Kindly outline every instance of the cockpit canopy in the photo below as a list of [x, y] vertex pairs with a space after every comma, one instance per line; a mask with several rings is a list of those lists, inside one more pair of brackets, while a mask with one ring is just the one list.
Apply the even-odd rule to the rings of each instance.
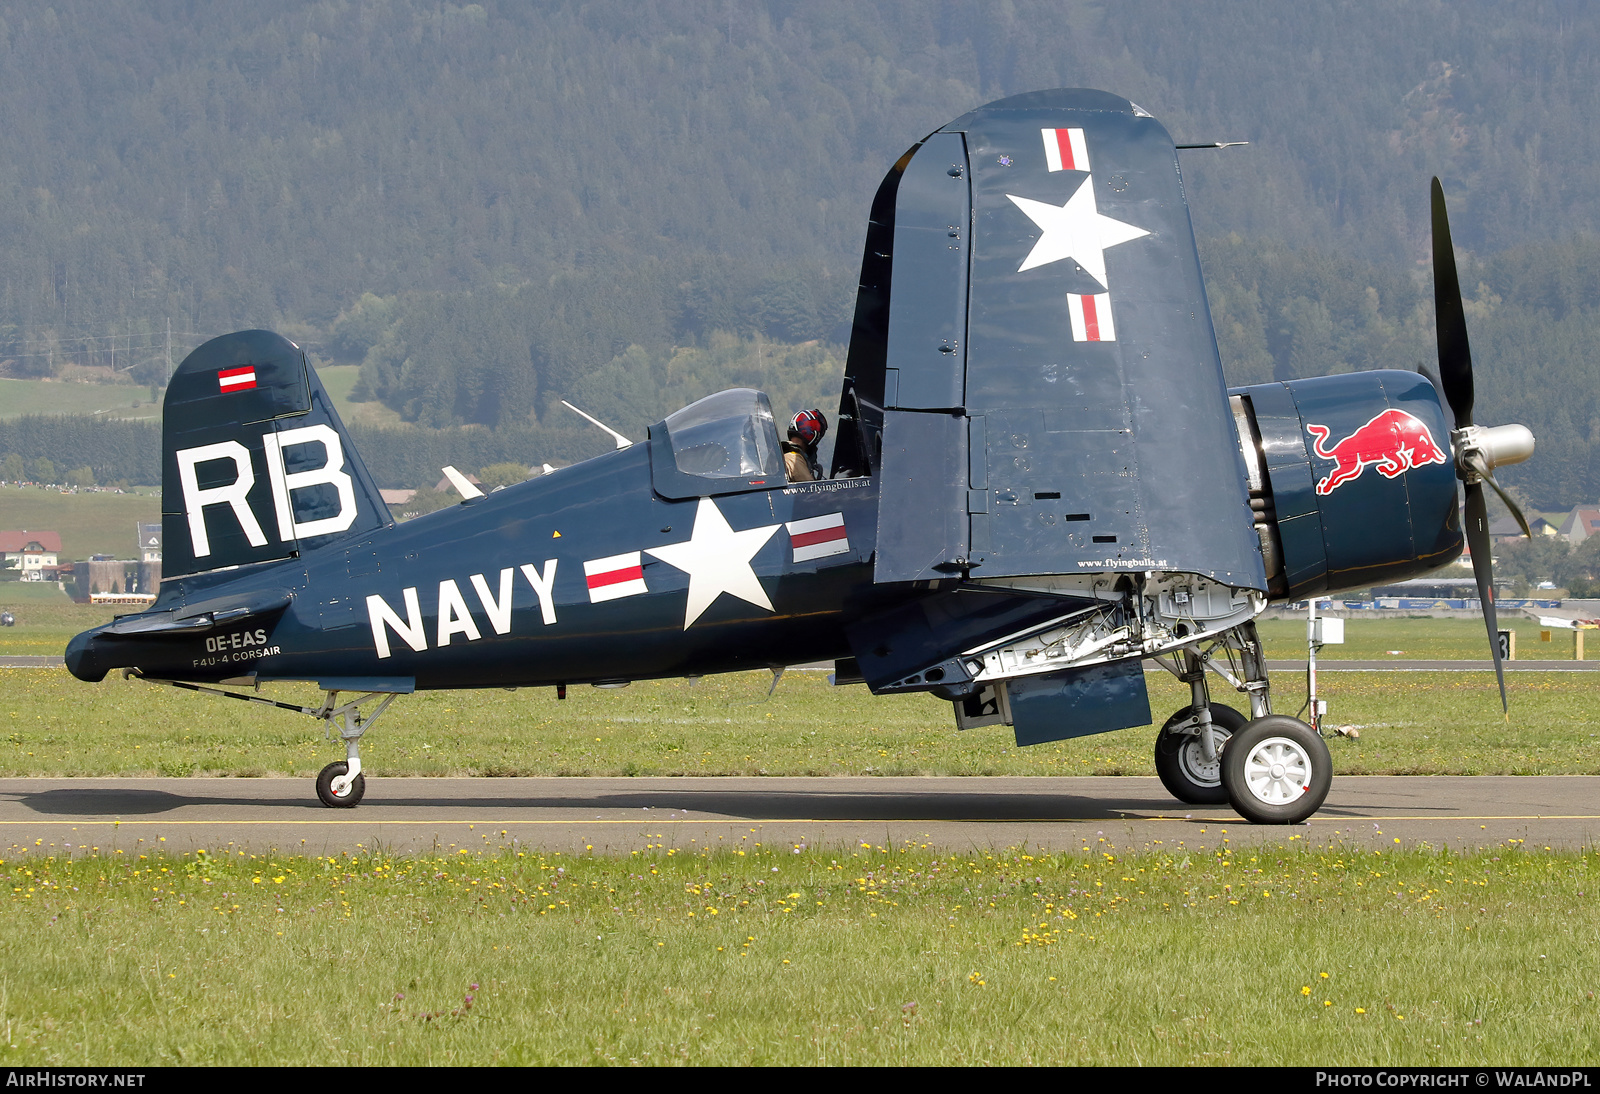
[[650, 430], [652, 475], [656, 491], [668, 498], [707, 496], [768, 488], [785, 482], [778, 432], [767, 395], [746, 387], [713, 394], [673, 413]]

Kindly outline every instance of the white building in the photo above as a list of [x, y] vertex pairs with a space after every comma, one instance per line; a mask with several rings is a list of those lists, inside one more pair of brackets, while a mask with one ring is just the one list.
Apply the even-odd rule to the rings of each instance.
[[52, 531], [0, 531], [0, 567], [21, 570], [21, 581], [44, 581], [44, 572], [47, 567], [53, 571], [58, 565], [59, 556], [62, 550], [59, 534]]

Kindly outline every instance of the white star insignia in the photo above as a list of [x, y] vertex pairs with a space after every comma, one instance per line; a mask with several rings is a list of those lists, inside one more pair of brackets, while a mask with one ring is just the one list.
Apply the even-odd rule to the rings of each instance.
[[774, 609], [749, 562], [781, 525], [765, 526], [734, 532], [711, 498], [701, 498], [698, 504], [694, 527], [690, 540], [653, 549], [646, 552], [687, 573], [689, 583], [684, 629], [688, 629], [721, 594], [726, 593], [769, 611]]
[[1021, 272], [1061, 260], [1071, 258], [1104, 288], [1108, 288], [1104, 252], [1107, 248], [1150, 234], [1147, 230], [1099, 214], [1095, 203], [1092, 180], [1086, 177], [1071, 198], [1061, 207], [1013, 195], [1006, 196], [1039, 227], [1043, 233], [1019, 268]]

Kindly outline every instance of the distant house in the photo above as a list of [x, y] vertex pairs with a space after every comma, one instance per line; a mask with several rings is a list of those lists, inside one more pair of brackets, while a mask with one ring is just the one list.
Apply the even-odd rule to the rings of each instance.
[[0, 567], [20, 570], [22, 581], [45, 581], [44, 572], [46, 568], [54, 570], [58, 567], [59, 557], [62, 550], [59, 534], [53, 531], [0, 531]]
[[158, 523], [150, 523], [138, 522], [137, 529], [141, 562], [155, 562], [159, 563], [162, 559], [162, 525]]
[[138, 522], [137, 529], [139, 553], [138, 560], [138, 591], [153, 596], [159, 589], [162, 570], [162, 524]]
[[1593, 535], [1600, 533], [1600, 508], [1576, 507], [1563, 520], [1558, 530], [1559, 534], [1575, 544], [1580, 544]]
[[[1497, 543], [1522, 538], [1522, 528], [1513, 516], [1504, 516], [1490, 525], [1489, 532], [1491, 539]], [[1529, 523], [1529, 529], [1534, 536], [1554, 536], [1560, 534], [1558, 525], [1543, 517], [1535, 516]]]
[[380, 489], [381, 498], [388, 505], [403, 505], [411, 501], [418, 491], [414, 489]]

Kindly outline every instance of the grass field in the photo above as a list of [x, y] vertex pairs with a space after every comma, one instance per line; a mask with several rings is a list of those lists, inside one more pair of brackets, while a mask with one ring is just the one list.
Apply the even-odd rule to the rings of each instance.
[[518, 851], [410, 857], [260, 858], [222, 849], [182, 858], [130, 847], [77, 858], [31, 854], [0, 865], [11, 890], [7, 929], [0, 937], [2, 1064], [662, 1064], [1575, 1065], [1600, 1063], [1600, 920], [1593, 914], [1600, 856], [1502, 850], [1463, 856], [1416, 847], [1377, 852], [1291, 843], [1287, 849], [1188, 851], [1179, 843], [1120, 858], [1091, 845], [1076, 853], [939, 855], [917, 847], [660, 849], [612, 859]]
[[[1359, 618], [1346, 621], [1344, 644], [1324, 646], [1319, 654], [1319, 661], [1358, 660], [1486, 660], [1491, 657], [1486, 630], [1481, 618]], [[1501, 615], [1498, 627], [1516, 632], [1517, 657], [1523, 660], [1570, 660], [1573, 656], [1575, 631], [1543, 628], [1534, 620], [1520, 616]], [[1306, 623], [1304, 616], [1296, 619], [1262, 619], [1257, 625], [1269, 659], [1306, 659]], [[1588, 633], [1585, 657], [1600, 660], [1600, 633]], [[1540, 641], [1543, 633], [1550, 634], [1550, 642]]]
[[[39, 414], [97, 415], [107, 417], [160, 419], [162, 411], [160, 403], [151, 401], [149, 387], [136, 385], [77, 383], [36, 380], [0, 379], [0, 418]], [[342, 416], [348, 422], [358, 416], [398, 422], [398, 415], [377, 403], [352, 403], [350, 394], [359, 377], [360, 365], [320, 366], [317, 373]]]
[[[1153, 774], [1153, 730], [1144, 727], [1020, 749], [1003, 726], [956, 733], [949, 705], [924, 695], [872, 697], [864, 687], [831, 688], [821, 672], [788, 673], [770, 701], [764, 672], [687, 681], [646, 681], [620, 691], [573, 687], [563, 703], [548, 688], [425, 693], [401, 699], [363, 741], [363, 762], [375, 775], [1022, 775]], [[0, 670], [0, 775], [234, 775], [309, 774], [343, 754], [308, 717], [114, 677], [90, 686], [56, 670]], [[1593, 680], [1578, 674], [1515, 674], [1508, 678], [1513, 718], [1503, 721], [1492, 674], [1481, 673], [1340, 674], [1325, 681], [1333, 722], [1361, 726], [1360, 740], [1330, 739], [1335, 769], [1340, 774], [1600, 774], [1600, 714], [1593, 709]], [[1159, 722], [1186, 701], [1187, 689], [1164, 674], [1149, 674], [1152, 714]], [[264, 695], [314, 705], [318, 694], [308, 685], [269, 685]], [[1304, 699], [1299, 678], [1278, 678], [1278, 709], [1293, 712]]]
[[[460, 775], [893, 774], [967, 775], [1152, 774], [1153, 731], [1143, 727], [1019, 750], [1001, 726], [957, 733], [948, 704], [924, 695], [872, 697], [863, 686], [831, 688], [822, 673], [794, 671], [768, 700], [769, 675], [753, 673], [686, 681], [643, 681], [621, 691], [575, 687], [558, 703], [551, 689], [425, 693], [402, 699], [363, 743], [363, 761], [378, 775]], [[309, 718], [113, 677], [98, 685], [83, 684], [58, 670], [0, 670], [0, 720], [9, 724], [0, 752], [2, 775], [230, 775], [305, 774], [338, 757]], [[1503, 720], [1492, 674], [1487, 672], [1329, 673], [1320, 681], [1331, 723], [1359, 726], [1360, 739], [1331, 739], [1336, 770], [1343, 774], [1600, 774], [1600, 714], [1592, 703], [1594, 681], [1585, 674], [1518, 673], [1507, 676], [1512, 717]], [[59, 653], [72, 634], [110, 618], [110, 610], [72, 604], [49, 587], [25, 592], [52, 599], [16, 605], [19, 626], [0, 630], [0, 653]], [[1455, 650], [1472, 655], [1472, 620], [1360, 621], [1375, 631], [1344, 648]], [[1153, 718], [1158, 722], [1185, 703], [1188, 690], [1163, 672], [1147, 674]], [[1289, 621], [1263, 626], [1270, 656], [1292, 656], [1304, 625]], [[1304, 676], [1278, 673], [1274, 682], [1275, 708], [1292, 713], [1304, 702]], [[269, 685], [265, 693], [288, 702], [315, 703], [310, 686]], [[1518, 621], [1526, 645], [1537, 639], [1536, 626]], [[1216, 691], [1217, 698], [1243, 708], [1240, 696]]]
[[[110, 621], [114, 618], [113, 608], [76, 604], [53, 583], [0, 582], [0, 607], [12, 612], [16, 620], [15, 626], [0, 629], [0, 655], [61, 655], [67, 642], [76, 633]], [[4, 498], [5, 491], [0, 488], [0, 498]]]
[[351, 400], [350, 395], [359, 377], [360, 365], [318, 366], [317, 374], [333, 401], [342, 419], [348, 424], [356, 422], [374, 426], [392, 426], [401, 424], [402, 420], [397, 412], [376, 401], [356, 403]]
[[160, 418], [160, 406], [150, 400], [150, 388], [140, 385], [72, 383], [32, 380], [0, 379], [0, 418], [47, 414], [93, 415], [123, 418]]
[[[155, 493], [117, 493], [91, 492], [68, 494], [36, 487], [0, 486], [0, 530], [52, 530], [62, 535], [63, 560], [86, 560], [91, 554], [102, 553], [125, 559], [137, 557], [137, 522], [160, 522], [160, 497]], [[9, 596], [8, 584], [0, 584], [0, 603]]]

